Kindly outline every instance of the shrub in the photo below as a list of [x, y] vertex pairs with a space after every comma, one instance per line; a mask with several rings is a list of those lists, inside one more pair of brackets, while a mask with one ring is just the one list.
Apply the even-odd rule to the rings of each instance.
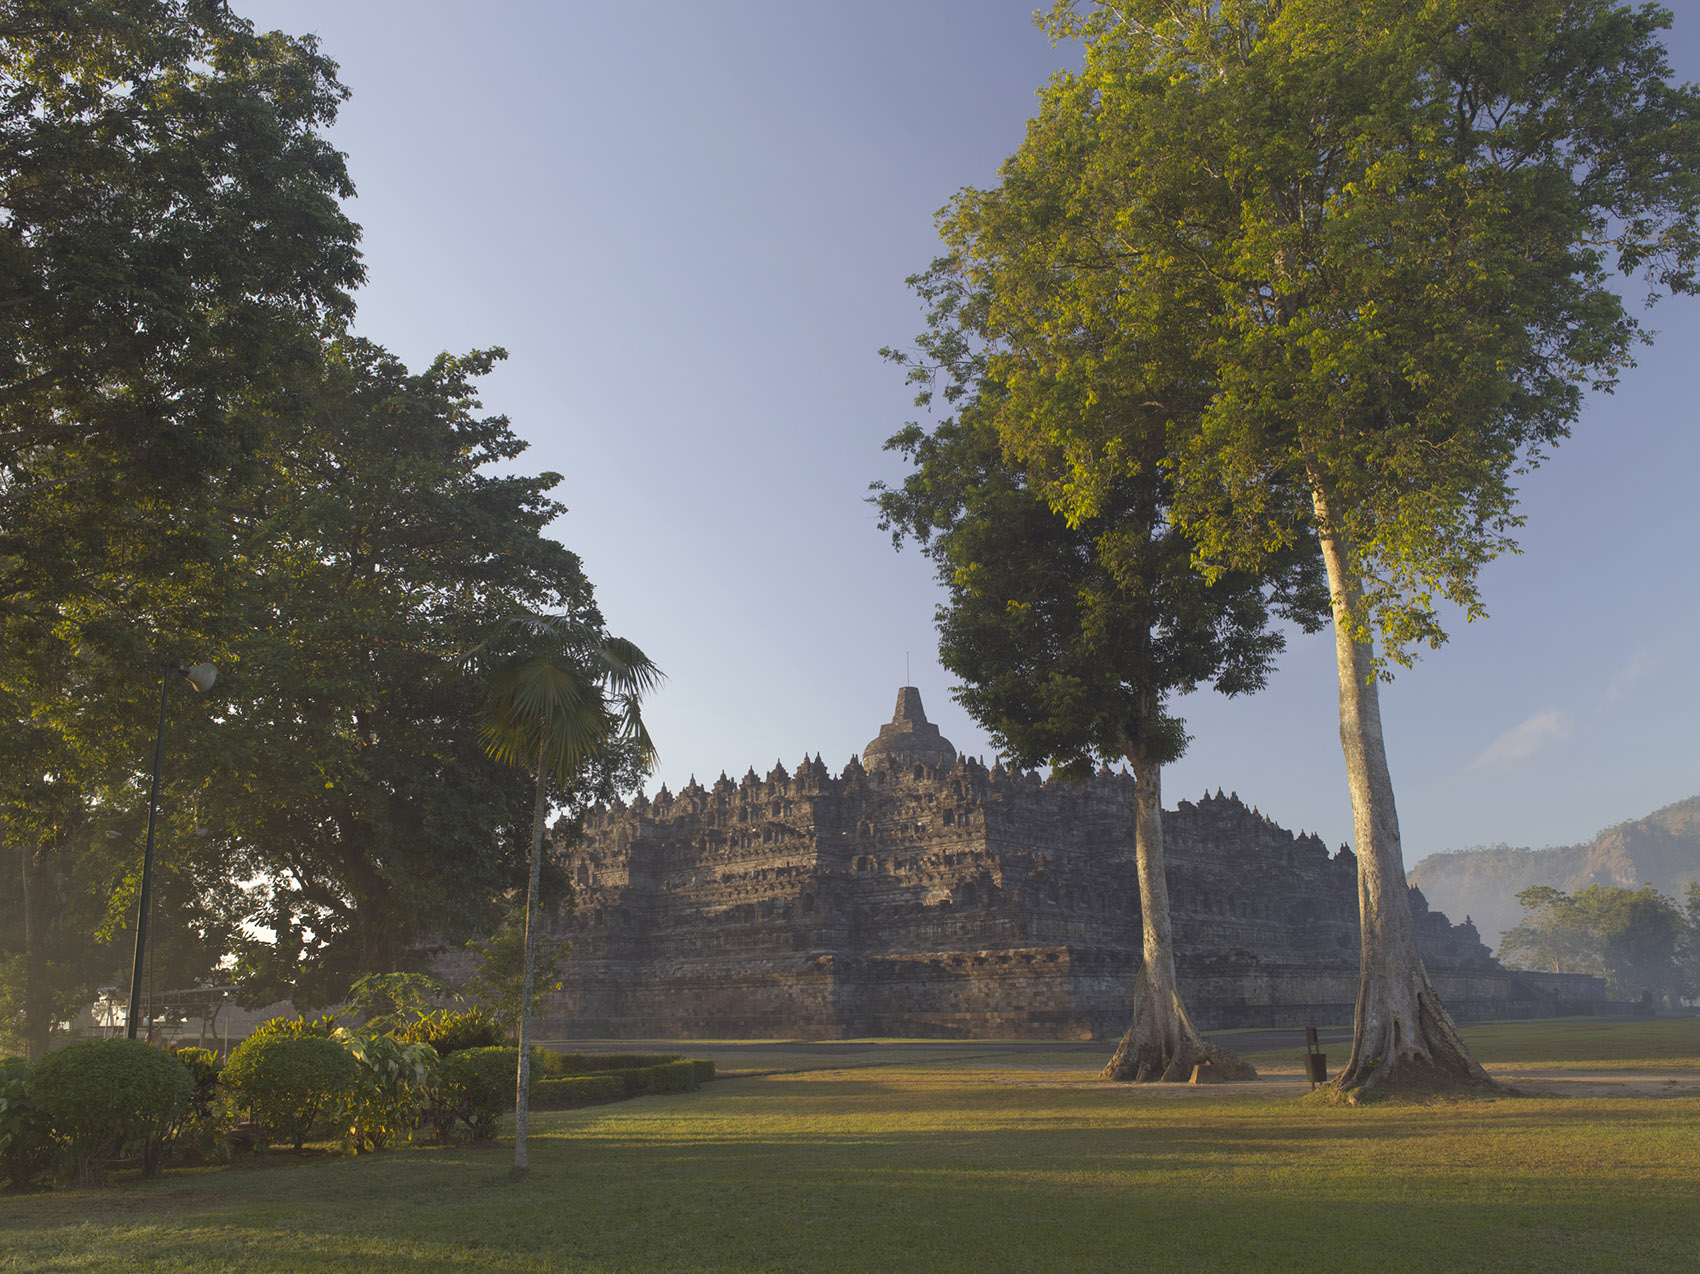
[[508, 1031], [496, 1015], [480, 1006], [464, 1012], [451, 1013], [440, 1010], [427, 1015], [397, 1035], [402, 1041], [428, 1043], [441, 1056], [472, 1048], [499, 1047], [511, 1043]]
[[188, 1069], [195, 1086], [190, 1105], [170, 1138], [175, 1157], [195, 1162], [202, 1162], [221, 1157], [226, 1149], [226, 1139], [230, 1118], [220, 1097], [220, 1077], [225, 1063], [216, 1053], [203, 1048], [188, 1046], [170, 1051]]
[[356, 1072], [346, 1109], [347, 1123], [345, 1143], [357, 1152], [380, 1150], [399, 1137], [410, 1139], [420, 1113], [430, 1101], [432, 1079], [439, 1058], [429, 1044], [401, 1041], [389, 1036], [343, 1031], [337, 1033], [337, 1041], [356, 1063]]
[[171, 1133], [193, 1100], [194, 1082], [187, 1067], [169, 1054], [135, 1039], [76, 1042], [36, 1062], [29, 1076], [29, 1095], [45, 1114], [55, 1134], [65, 1142], [78, 1182], [99, 1182], [106, 1160], [119, 1155], [128, 1144], [139, 1144], [144, 1175], [159, 1175]]
[[317, 1124], [340, 1112], [353, 1094], [357, 1078], [357, 1063], [338, 1042], [317, 1034], [274, 1032], [253, 1035], [234, 1051], [223, 1071], [223, 1081], [251, 1111], [264, 1139], [291, 1142], [298, 1151]]
[[0, 1059], [0, 1172], [13, 1188], [26, 1189], [48, 1173], [57, 1152], [57, 1145], [45, 1113], [30, 1099], [28, 1083], [30, 1064], [22, 1058]]
[[562, 1075], [596, 1073], [648, 1068], [677, 1060], [682, 1056], [677, 1053], [649, 1054], [591, 1054], [557, 1053], [551, 1051], [543, 1053], [549, 1073]]
[[698, 1085], [713, 1081], [716, 1077], [715, 1063], [711, 1060], [705, 1059], [695, 1059], [690, 1062], [695, 1072], [695, 1080]]
[[315, 1019], [299, 1018], [271, 1018], [257, 1026], [249, 1038], [276, 1036], [289, 1037], [306, 1036], [329, 1039], [337, 1029], [338, 1017], [333, 1014], [327, 1014]]
[[[441, 1059], [437, 1071], [434, 1099], [429, 1116], [439, 1137], [445, 1139], [451, 1136], [457, 1121], [465, 1123], [474, 1141], [488, 1141], [494, 1138], [495, 1124], [501, 1114], [514, 1108], [518, 1049], [512, 1045], [458, 1050]], [[533, 1091], [541, 1069], [534, 1049], [532, 1069]]]
[[649, 1068], [649, 1088], [655, 1092], [677, 1092], [694, 1090], [697, 1085], [695, 1063], [687, 1060], [678, 1060]]
[[618, 1076], [610, 1075], [554, 1076], [539, 1080], [533, 1085], [532, 1104], [535, 1109], [558, 1108], [622, 1098], [626, 1092], [624, 1083]]

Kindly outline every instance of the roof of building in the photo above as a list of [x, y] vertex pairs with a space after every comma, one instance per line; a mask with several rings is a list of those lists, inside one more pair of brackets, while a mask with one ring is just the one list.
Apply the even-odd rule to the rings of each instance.
[[958, 756], [954, 745], [942, 736], [937, 726], [927, 721], [918, 688], [906, 686], [899, 689], [893, 721], [881, 727], [878, 736], [867, 745], [862, 754], [864, 764], [872, 768], [875, 764], [900, 765], [925, 764], [940, 767], [955, 765]]

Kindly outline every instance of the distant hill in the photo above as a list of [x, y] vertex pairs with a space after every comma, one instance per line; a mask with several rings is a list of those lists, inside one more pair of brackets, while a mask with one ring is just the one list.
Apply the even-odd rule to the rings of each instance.
[[1515, 848], [1504, 845], [1438, 853], [1427, 856], [1409, 872], [1409, 881], [1421, 889], [1432, 906], [1457, 920], [1468, 914], [1486, 942], [1497, 948], [1503, 932], [1521, 921], [1523, 913], [1514, 896], [1529, 885], [1544, 884], [1571, 892], [1595, 883], [1637, 888], [1647, 882], [1681, 901], [1689, 882], [1700, 881], [1700, 795], [1665, 807], [1643, 818], [1605, 829], [1590, 843], [1541, 849]]

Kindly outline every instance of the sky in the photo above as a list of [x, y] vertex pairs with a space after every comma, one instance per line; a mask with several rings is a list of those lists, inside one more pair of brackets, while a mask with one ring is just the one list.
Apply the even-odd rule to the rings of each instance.
[[[959, 188], [993, 184], [1050, 74], [1079, 62], [1031, 24], [1032, 0], [651, 0], [639, 7], [502, 0], [236, 0], [260, 28], [317, 34], [352, 93], [329, 137], [349, 158], [368, 274], [355, 327], [419, 368], [440, 352], [501, 345], [511, 356], [484, 384], [483, 402], [532, 444], [521, 465], [560, 473], [565, 514], [550, 531], [582, 556], [612, 632], [637, 642], [668, 675], [644, 712], [662, 754], [649, 791], [819, 754], [835, 772], [876, 734], [907, 678], [957, 749], [992, 761], [988, 737], [952, 700], [932, 620], [942, 592], [918, 551], [895, 552], [866, 501], [870, 481], [900, 482], [905, 468], [881, 443], [917, 413], [902, 377], [876, 351], [913, 342], [923, 314], [904, 281], [938, 254], [933, 215]], [[1521, 553], [1490, 564], [1480, 581], [1491, 619], [1451, 625], [1451, 640], [1383, 690], [1384, 721], [1408, 864], [1447, 848], [1571, 843], [1700, 791], [1696, 474], [1700, 474], [1700, 300], [1684, 297], [1641, 316], [1659, 335], [1613, 395], [1590, 398], [1573, 437], [1523, 483]], [[1231, 701], [1203, 692], [1179, 701], [1194, 742], [1163, 779], [1166, 804], [1221, 787], [1291, 828], [1347, 843], [1352, 821], [1338, 734], [1332, 635], [1295, 635], [1266, 691]], [[1678, 78], [1700, 80], [1700, 0], [1686, 0], [1667, 39]]]

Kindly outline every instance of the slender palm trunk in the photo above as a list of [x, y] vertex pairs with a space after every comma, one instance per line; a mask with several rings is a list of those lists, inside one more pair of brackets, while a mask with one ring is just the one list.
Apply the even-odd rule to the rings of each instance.
[[1151, 761], [1145, 747], [1135, 744], [1126, 749], [1136, 784], [1135, 845], [1142, 914], [1142, 962], [1135, 986], [1132, 1021], [1101, 1078], [1134, 1082], [1187, 1080], [1196, 1064], [1209, 1061], [1224, 1078], [1255, 1078], [1256, 1071], [1227, 1051], [1204, 1040], [1191, 1023], [1177, 986], [1166, 874], [1161, 813], [1160, 765]]
[[1415, 933], [1392, 785], [1384, 746], [1372, 640], [1353, 620], [1362, 597], [1361, 580], [1349, 545], [1332, 518], [1326, 489], [1318, 474], [1312, 474], [1313, 505], [1332, 597], [1339, 687], [1340, 733], [1354, 815], [1361, 927], [1361, 961], [1351, 1058], [1335, 1082], [1335, 1092], [1351, 1100], [1368, 1089], [1387, 1087], [1496, 1087], [1469, 1052], [1428, 978]]
[[547, 807], [548, 778], [544, 766], [544, 747], [540, 745], [537, 772], [537, 780], [527, 894], [519, 1020], [518, 1057], [516, 1084], [516, 1126], [514, 1170], [517, 1175], [528, 1172], [527, 1131], [529, 1112], [531, 1019], [540, 908], [540, 876]]

